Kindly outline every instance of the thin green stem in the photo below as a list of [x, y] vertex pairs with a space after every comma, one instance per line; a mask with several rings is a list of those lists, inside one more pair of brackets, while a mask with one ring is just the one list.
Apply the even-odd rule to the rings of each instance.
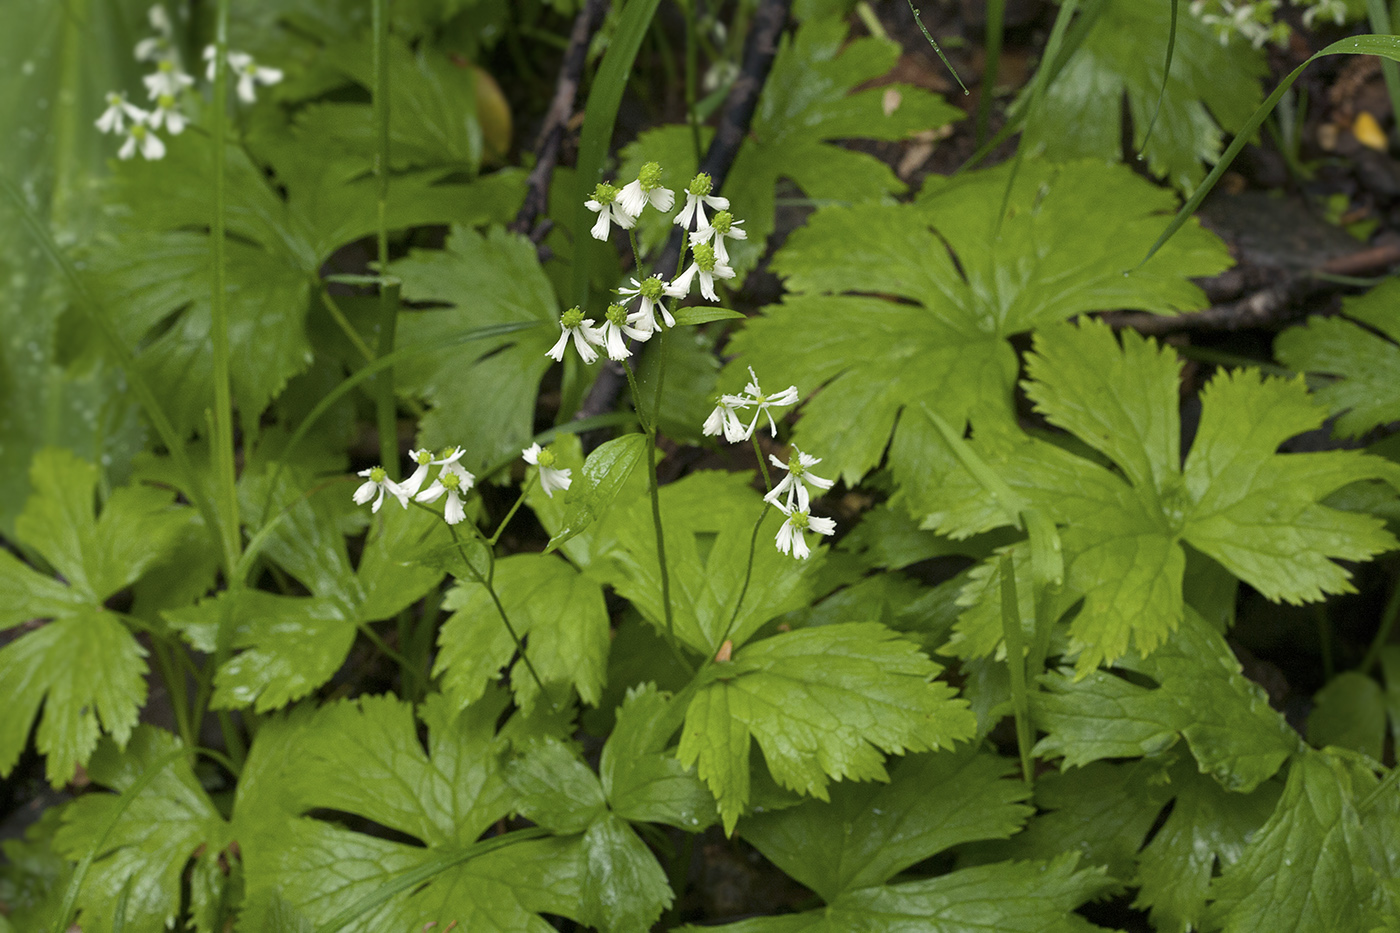
[[627, 230], [634, 260], [634, 269], [640, 281], [642, 278], [642, 270], [641, 255], [635, 226]]
[[1003, 41], [1005, 0], [987, 0], [985, 9], [986, 14], [985, 66], [976, 112], [975, 139], [979, 146], [986, 138], [999, 70]]
[[1369, 647], [1365, 656], [1358, 669], [1361, 674], [1368, 674], [1379, 661], [1381, 653], [1388, 643], [1397, 619], [1400, 614], [1400, 578], [1398, 578], [1382, 614], [1378, 630]]
[[771, 492], [773, 488], [767, 464], [762, 452], [759, 444], [756, 430], [749, 436], [753, 447], [761, 474], [763, 478], [766, 492]]
[[[376, 133], [374, 162], [377, 196], [377, 227], [376, 234], [378, 274], [387, 278], [389, 260], [387, 214], [389, 190], [389, 124], [390, 116], [387, 0], [372, 0], [373, 49], [372, 60], [374, 75], [373, 111]], [[392, 368], [386, 368], [376, 380], [376, 420], [379, 436], [382, 466], [393, 480], [399, 477], [398, 461], [397, 412]], [[380, 285], [380, 298], [377, 351], [379, 356], [386, 356], [394, 351], [396, 324], [399, 305], [399, 286], [391, 281]]]
[[213, 403], [213, 459], [216, 476], [216, 499], [221, 501], [221, 524], [226, 582], [230, 588], [237, 588], [235, 569], [239, 562], [241, 542], [238, 500], [235, 479], [226, 270], [226, 237], [227, 181], [226, 177], [228, 68], [226, 59], [229, 0], [218, 0], [216, 26], [216, 58], [212, 126], [214, 141], [214, 199], [211, 238], [213, 257], [213, 292], [211, 298], [211, 327], [214, 398]]
[[411, 665], [407, 658], [387, 644], [373, 629], [367, 622], [359, 622], [357, 626], [360, 632], [382, 653], [387, 657], [396, 662], [405, 673], [411, 673], [418, 686], [426, 690], [427, 684], [423, 674]]
[[538, 471], [528, 477], [521, 489], [519, 497], [499, 524], [494, 534], [486, 542], [493, 547], [497, 544], [502, 533], [516, 513], [525, 501], [528, 493], [538, 477]]
[[756, 544], [758, 535], [763, 522], [772, 505], [765, 499], [763, 508], [752, 530], [743, 582], [737, 598], [731, 618], [721, 639], [721, 644], [732, 636], [745, 597], [751, 583], [753, 566], [756, 556]]
[[640, 391], [630, 364], [623, 360], [624, 368], [628, 381], [633, 400], [635, 410], [640, 424], [644, 432], [650, 436], [654, 436], [654, 427], [652, 423], [647, 417], [643, 409]]
[[1026, 672], [1026, 659], [1014, 564], [1010, 553], [1002, 555], [1000, 562], [1002, 626], [1005, 643], [1018, 748], [1024, 779], [1028, 785], [1032, 783], [1034, 774], [1032, 765], [1030, 716]]
[[323, 283], [320, 289], [321, 297], [323, 304], [335, 322], [350, 341], [354, 347], [363, 357], [367, 363], [373, 363], [376, 357], [373, 351], [347, 318], [343, 311]]
[[528, 655], [522, 640], [513, 625], [491, 582], [478, 571], [467, 555], [455, 527], [448, 525], [450, 532], [466, 567], [477, 583], [483, 587], [490, 597], [501, 619], [512, 639], [521, 658], [540, 691], [541, 697], [549, 697], [544, 684]]
[[241, 734], [233, 721], [230, 711], [225, 709], [219, 709], [216, 714], [229, 758], [234, 765], [234, 776], [240, 774], [245, 761], [247, 750]]
[[910, 9], [914, 16], [917, 25], [939, 58], [952, 75], [963, 91], [965, 96], [971, 93], [963, 83], [955, 70], [922, 21], [920, 12], [913, 4], [913, 0], [907, 0]]
[[166, 685], [176, 722], [177, 731], [185, 745], [196, 745], [196, 737], [191, 726], [188, 691], [184, 672], [174, 660], [172, 656], [171, 648], [161, 637], [152, 637], [151, 642], [152, 650], [157, 666]]

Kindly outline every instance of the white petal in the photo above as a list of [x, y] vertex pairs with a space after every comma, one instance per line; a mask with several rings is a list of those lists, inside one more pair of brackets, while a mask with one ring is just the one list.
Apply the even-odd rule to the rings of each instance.
[[610, 322], [604, 326], [604, 334], [606, 342], [606, 348], [609, 358], [615, 361], [627, 360], [632, 355], [625, 344], [620, 328]]
[[663, 212], [669, 211], [673, 207], [675, 195], [672, 190], [665, 188], [656, 188], [647, 194], [647, 199], [652, 206]]
[[730, 202], [726, 197], [713, 195], [707, 195], [703, 197], [704, 203], [712, 207], [720, 210], [724, 210], [728, 209]]
[[439, 481], [434, 481], [434, 483], [414, 497], [415, 501], [425, 503], [432, 503], [442, 496], [446, 489]]
[[795, 531], [790, 520], [784, 522], [777, 531], [776, 542], [779, 551], [786, 554], [791, 553]]
[[805, 540], [804, 534], [794, 528], [792, 536], [792, 556], [797, 559], [804, 560], [808, 559], [810, 555], [810, 550]]
[[571, 469], [541, 468], [540, 474], [541, 486], [545, 493], [551, 497], [555, 490], [567, 490], [571, 484]]
[[642, 191], [640, 180], [635, 180], [622, 188], [617, 197], [617, 201], [625, 211], [634, 216], [640, 215], [648, 201], [647, 195]]
[[164, 157], [166, 153], [166, 147], [155, 132], [151, 131], [146, 134], [141, 143], [141, 152], [143, 157], [148, 160], [158, 160]]
[[[367, 481], [359, 486], [353, 494], [353, 501], [358, 505], [362, 505], [369, 501], [374, 495], [378, 485], [372, 481]], [[358, 475], [367, 475], [367, 472]]]
[[666, 290], [666, 294], [674, 298], [683, 298], [689, 293], [693, 279], [699, 270], [698, 264], [692, 263], [681, 275], [674, 279], [670, 286]]
[[237, 97], [248, 105], [256, 102], [256, 95], [254, 78], [252, 74], [245, 71], [240, 74], [237, 86]]
[[591, 364], [597, 360], [598, 354], [591, 344], [593, 343], [593, 331], [585, 329], [586, 325], [573, 331], [575, 349], [585, 364]]
[[724, 426], [724, 419], [727, 410], [721, 406], [717, 406], [706, 419], [702, 427], [702, 434], [706, 436], [715, 436], [720, 434]]
[[551, 349], [546, 352], [546, 355], [558, 361], [562, 362], [567, 342], [570, 335], [570, 330], [564, 329], [555, 345]]
[[258, 82], [266, 86], [270, 86], [281, 82], [283, 78], [283, 74], [282, 70], [274, 67], [266, 66], [260, 66], [255, 69], [255, 77]]
[[821, 535], [830, 535], [834, 533], [836, 524], [833, 518], [814, 517], [809, 517], [809, 529]]
[[593, 238], [600, 240], [607, 240], [609, 234], [611, 219], [611, 212], [606, 209], [601, 210], [597, 219], [590, 232]]
[[429, 466], [426, 464], [420, 464], [405, 482], [402, 484], [401, 489], [405, 493], [405, 497], [416, 495], [421, 488], [429, 472]]
[[714, 279], [712, 273], [706, 271], [702, 269], [699, 272], [700, 291], [703, 297], [711, 301], [719, 301], [718, 296], [714, 289]]
[[444, 517], [446, 522], [450, 525], [455, 525], [463, 521], [466, 516], [461, 500], [456, 490], [450, 492], [445, 506]]
[[694, 196], [687, 193], [685, 205], [676, 217], [673, 222], [677, 225], [688, 228], [690, 221], [696, 210], [698, 205], [698, 201]]
[[135, 153], [137, 144], [135, 137], [129, 135], [124, 143], [118, 151], [118, 157], [123, 160], [127, 160], [133, 157]]
[[541, 447], [538, 443], [535, 443], [522, 450], [522, 458], [529, 464], [534, 465], [538, 465], [538, 456], [541, 451]]

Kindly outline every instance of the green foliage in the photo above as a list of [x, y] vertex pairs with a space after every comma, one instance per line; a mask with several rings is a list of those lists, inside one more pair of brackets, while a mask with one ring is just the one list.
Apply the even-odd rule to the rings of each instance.
[[[1115, 161], [1124, 158], [1121, 100], [1125, 97], [1133, 128], [1132, 149], [1145, 155], [1149, 170], [1183, 192], [1193, 190], [1204, 177], [1203, 163], [1213, 163], [1221, 156], [1223, 132], [1237, 133], [1262, 100], [1261, 80], [1266, 74], [1264, 54], [1238, 39], [1223, 45], [1208, 25], [1183, 10], [1176, 20], [1176, 47], [1163, 96], [1163, 70], [1172, 4], [1140, 3], [1129, 0], [1108, 0], [1082, 44], [1049, 85], [1037, 109], [1027, 114], [1025, 142], [1056, 161], [1090, 157]], [[1144, 135], [1157, 114], [1151, 139]]]
[[79, 764], [86, 764], [102, 731], [111, 734], [119, 745], [125, 745], [146, 697], [146, 652], [119, 617], [104, 606], [105, 601], [154, 566], [173, 558], [183, 528], [192, 521], [192, 510], [176, 506], [171, 491], [141, 484], [113, 490], [98, 516], [96, 508], [98, 469], [61, 449], [47, 449], [36, 455], [31, 472], [32, 493], [16, 523], [18, 539], [32, 547], [62, 579], [56, 579], [30, 568], [7, 551], [0, 551], [0, 626], [7, 628], [46, 618], [0, 650], [0, 700], [8, 711], [0, 727], [0, 774], [8, 774], [18, 758], [42, 703], [44, 711], [36, 737], [37, 749], [47, 756], [46, 774], [55, 786], [70, 780]]
[[1343, 299], [1343, 316], [1311, 318], [1306, 324], [1286, 330], [1274, 343], [1279, 360], [1294, 369], [1333, 378], [1322, 380], [1314, 394], [1337, 419], [1333, 428], [1339, 437], [1356, 437], [1381, 425], [1400, 419], [1400, 403], [1394, 390], [1400, 375], [1400, 318], [1397, 311], [1400, 283], [1390, 279], [1360, 297]]
[[[1069, 627], [1081, 676], [1135, 648], [1145, 655], [1158, 647], [1179, 624], [1183, 613], [1184, 542], [1215, 560], [1270, 599], [1299, 603], [1352, 589], [1349, 572], [1333, 560], [1361, 560], [1396, 546], [1380, 520], [1323, 506], [1326, 495], [1357, 480], [1381, 478], [1400, 486], [1394, 464], [1352, 451], [1277, 454], [1283, 440], [1322, 424], [1326, 414], [1311, 401], [1301, 380], [1266, 379], [1250, 371], [1220, 372], [1202, 392], [1202, 419], [1189, 455], [1180, 466], [1178, 414], [1174, 405], [1178, 365], [1170, 353], [1127, 331], [1120, 346], [1106, 325], [1046, 327], [1036, 333], [1026, 392], [1046, 418], [1110, 460], [1117, 470], [989, 419], [978, 422], [973, 445], [1015, 491], [1061, 525], [1067, 575], [1060, 611], [1083, 598], [1085, 602]], [[936, 497], [912, 500], [915, 512], [927, 510], [927, 525], [958, 537], [1006, 524], [1005, 515], [966, 471], [950, 458]], [[1000, 636], [998, 570], [989, 560], [962, 597], [973, 607], [961, 618], [954, 646], [963, 656], [976, 656], [994, 649]]]
[[[759, 102], [748, 138], [742, 144], [722, 193], [730, 200], [732, 213], [744, 220], [748, 238], [730, 247], [731, 263], [741, 277], [756, 265], [775, 226], [776, 187], [782, 179], [793, 182], [811, 201], [855, 203], [880, 199], [906, 189], [886, 165], [869, 155], [836, 145], [831, 141], [849, 138], [900, 140], [912, 134], [946, 125], [961, 116], [961, 112], [921, 88], [900, 82], [857, 90], [862, 83], [887, 73], [898, 60], [897, 44], [870, 36], [847, 41], [848, 26], [844, 18], [822, 17], [806, 20], [791, 39], [784, 38]], [[634, 179], [644, 162], [657, 161], [667, 168], [666, 184], [682, 189], [698, 169], [690, 132], [686, 126], [669, 126], [645, 132], [624, 151], [618, 178]], [[642, 220], [642, 243], [648, 247], [657, 245], [671, 230], [665, 220]]]
[[1200, 307], [1204, 297], [1185, 277], [1213, 274], [1229, 264], [1222, 243], [1197, 227], [1183, 232], [1146, 266], [1135, 267], [1158, 232], [1174, 199], [1123, 168], [1082, 161], [1058, 167], [1039, 162], [1023, 165], [1001, 216], [988, 207], [1000, 203], [1009, 178], [1006, 166], [946, 180], [933, 175], [913, 205], [867, 204], [819, 209], [773, 259], [774, 269], [786, 277], [789, 294], [747, 325], [730, 344], [740, 356], [725, 374], [732, 383], [748, 364], [773, 384], [795, 383], [806, 398], [820, 387], [792, 438], [802, 450], [821, 451], [826, 464], [852, 484], [879, 464], [894, 434], [888, 464], [908, 495], [933, 497], [925, 449], [935, 436], [915, 414], [924, 403], [953, 424], [1007, 418], [1018, 363], [1007, 337], [1089, 311], [1130, 307], [1166, 314]]

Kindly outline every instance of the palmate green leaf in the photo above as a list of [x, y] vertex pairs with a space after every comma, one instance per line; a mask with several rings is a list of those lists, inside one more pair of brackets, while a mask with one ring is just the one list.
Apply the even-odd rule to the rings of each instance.
[[677, 758], [688, 767], [694, 765], [716, 797], [726, 830], [731, 831], [750, 798], [749, 754], [751, 737], [759, 743], [773, 777], [784, 787], [825, 800], [830, 780], [885, 780], [884, 754], [947, 748], [975, 732], [975, 718], [947, 684], [930, 679], [941, 670], [911, 643], [878, 623], [847, 623], [785, 633], [740, 648], [730, 661], [718, 662], [708, 669], [708, 681], [695, 692], [687, 710]]
[[[1118, 665], [1138, 675], [1136, 682], [1099, 669], [1078, 680], [1056, 671], [1044, 676], [1045, 691], [1035, 696], [1037, 724], [1048, 733], [1035, 748], [1038, 755], [1062, 757], [1064, 769], [1105, 758], [1159, 755], [1182, 737], [1187, 741], [1202, 774], [1210, 774], [1228, 790], [1248, 793], [1272, 776], [1300, 746], [1298, 737], [1279, 714], [1270, 708], [1262, 688], [1243, 677], [1239, 664], [1221, 636], [1193, 610], [1187, 610], [1182, 623], [1165, 645], [1145, 659], [1123, 658]], [[1156, 682], [1152, 688], [1140, 684], [1144, 676]]]
[[421, 357], [413, 364], [395, 368], [395, 379], [403, 391], [422, 396], [431, 406], [420, 425], [420, 444], [436, 448], [455, 445], [467, 450], [461, 465], [474, 472], [527, 446], [532, 436], [535, 405], [540, 379], [553, 362], [546, 354], [559, 335], [557, 302], [529, 240], [495, 228], [484, 236], [455, 225], [443, 250], [416, 250], [390, 267], [403, 281], [403, 297], [407, 301], [444, 303], [448, 306], [399, 314], [398, 341], [429, 344], [436, 338], [468, 328], [512, 322], [537, 322], [539, 327]]
[[[426, 743], [419, 741], [413, 707], [389, 697], [364, 697], [269, 720], [260, 728], [239, 784], [233, 817], [246, 866], [249, 914], [270, 909], [270, 901], [278, 896], [318, 926], [405, 873], [463, 850], [512, 809], [512, 792], [504, 779], [496, 750], [496, 721], [505, 706], [506, 696], [498, 692], [458, 713], [442, 695], [431, 695], [418, 712], [427, 729]], [[538, 912], [577, 916], [579, 895], [578, 840], [519, 835], [435, 873], [354, 918], [343, 930], [361, 933], [386, 929], [419, 929], [429, 923], [483, 931], [549, 931]], [[414, 837], [420, 844], [413, 845], [356, 832], [302, 814], [319, 809], [347, 812]]]
[[[715, 656], [726, 640], [741, 646], [765, 623], [788, 611], [808, 606], [816, 591], [826, 549], [816, 546], [810, 559], [801, 562], [779, 552], [772, 543], [782, 519], [776, 509], [767, 508], [744, 474], [702, 471], [666, 485], [659, 490], [675, 635], [681, 643], [704, 656]], [[637, 497], [610, 528], [615, 536], [606, 555], [610, 560], [600, 563], [590, 572], [615, 587], [658, 631], [666, 631], [654, 527], [649, 499]], [[755, 524], [761, 515], [766, 516], [758, 533], [747, 590], [743, 589]]]
[[717, 927], [684, 927], [690, 933], [703, 929], [737, 933], [846, 933], [853, 930], [871, 933], [904, 933], [916, 930], [926, 933], [1089, 933], [1103, 929], [1072, 913], [1077, 906], [1108, 892], [1114, 884], [1097, 869], [1079, 869], [1077, 855], [1068, 852], [1048, 861], [1002, 863], [968, 868], [926, 880], [858, 889], [824, 908], [800, 914], [751, 919]]
[[599, 765], [600, 778], [611, 807], [618, 815], [635, 822], [661, 822], [691, 832], [697, 832], [716, 821], [715, 800], [692, 769], [687, 769], [668, 751], [669, 741], [677, 726], [678, 716], [673, 698], [658, 691], [652, 683], [628, 689], [623, 703], [617, 711], [616, 724], [603, 749]]
[[[788, 179], [815, 201], [860, 201], [883, 198], [906, 189], [887, 165], [867, 154], [836, 146], [831, 141], [848, 138], [896, 140], [958, 120], [963, 114], [937, 96], [903, 82], [855, 91], [859, 85], [889, 72], [898, 61], [898, 44], [869, 36], [847, 41], [848, 26], [843, 16], [809, 20], [783, 40], [757, 106], [749, 136], [741, 146], [721, 193], [730, 200], [730, 211], [744, 223], [748, 238], [729, 246], [731, 263], [741, 276], [756, 265], [774, 228], [775, 188], [780, 179]], [[618, 179], [629, 182], [647, 160], [660, 162], [666, 185], [683, 190], [697, 170], [691, 131], [687, 126], [668, 126], [642, 133], [623, 153]], [[644, 214], [640, 224], [644, 246], [657, 246], [671, 230], [668, 218]], [[708, 131], [701, 140], [708, 146]]]
[[1296, 758], [1290, 768], [1287, 784], [1274, 812], [1235, 864], [1227, 868], [1212, 888], [1213, 899], [1205, 923], [1228, 933], [1319, 933], [1338, 930], [1372, 930], [1392, 909], [1385, 886], [1397, 876], [1383, 844], [1394, 841], [1394, 828], [1386, 825], [1395, 818], [1393, 788], [1386, 802], [1370, 804], [1377, 812], [1368, 812], [1358, 806], [1376, 790], [1377, 781], [1366, 767], [1330, 753], [1308, 752]]
[[37, 749], [47, 756], [46, 775], [56, 785], [67, 782], [92, 753], [103, 731], [124, 746], [146, 697], [144, 650], [116, 614], [103, 607], [107, 599], [141, 577], [146, 570], [171, 558], [194, 513], [192, 509], [175, 505], [171, 490], [141, 485], [114, 489], [98, 516], [96, 506], [98, 469], [66, 450], [46, 449], [35, 456], [31, 470], [32, 493], [15, 524], [19, 540], [45, 558], [66, 584], [31, 569], [7, 552], [0, 559], [0, 594], [10, 597], [0, 615], [0, 626], [7, 628], [32, 620], [49, 620], [0, 648], [0, 701], [9, 712], [0, 721], [0, 775], [13, 769], [42, 703], [43, 713], [36, 738]]
[[1400, 294], [1400, 282], [1388, 280], [1362, 296], [1343, 299], [1342, 315], [1310, 318], [1306, 324], [1286, 330], [1275, 340], [1275, 353], [1279, 360], [1293, 369], [1336, 378], [1322, 383], [1315, 390], [1315, 395], [1337, 418], [1333, 429], [1338, 437], [1355, 437], [1400, 418], [1400, 398], [1395, 387], [1400, 384]]
[[792, 438], [852, 484], [880, 463], [893, 434], [889, 465], [914, 506], [938, 493], [929, 475], [928, 458], [943, 445], [927, 419], [913, 415], [923, 403], [957, 428], [975, 413], [974, 421], [1009, 420], [1018, 359], [1005, 338], [1085, 312], [1128, 307], [1166, 314], [1198, 308], [1205, 299], [1187, 277], [1209, 275], [1229, 266], [1221, 241], [1196, 226], [1171, 242], [1172, 250], [1133, 270], [1174, 206], [1174, 198], [1123, 168], [1086, 161], [1057, 166], [1032, 160], [1022, 165], [1003, 218], [993, 209], [1005, 194], [1009, 166], [971, 173], [952, 179], [930, 179], [916, 204], [825, 207], [789, 239], [772, 264], [787, 280], [789, 296], [749, 322], [730, 344], [739, 355], [720, 381], [736, 382], [749, 364], [767, 384], [796, 384], [809, 402]]
[[1031, 794], [1024, 783], [1008, 780], [1015, 763], [966, 746], [958, 751], [907, 756], [891, 767], [889, 783], [843, 783], [834, 788], [829, 802], [807, 801], [793, 808], [745, 817], [738, 826], [740, 834], [789, 875], [811, 889], [829, 903], [852, 891], [886, 883], [892, 876], [954, 845], [978, 839], [1005, 839], [1017, 831], [1033, 811], [1023, 803]]
[[[979, 421], [972, 445], [1011, 488], [1060, 525], [1067, 573], [1060, 611], [1082, 598], [1084, 606], [1069, 626], [1081, 676], [1135, 648], [1145, 655], [1160, 645], [1181, 621], [1187, 543], [1271, 599], [1299, 603], [1350, 590], [1350, 573], [1335, 560], [1363, 560], [1396, 546], [1380, 518], [1324, 507], [1321, 500], [1340, 487], [1363, 479], [1383, 479], [1400, 488], [1400, 472], [1389, 462], [1352, 451], [1277, 454], [1281, 442], [1321, 424], [1326, 413], [1311, 400], [1301, 380], [1265, 379], [1255, 371], [1221, 372], [1202, 391], [1203, 416], [1185, 467], [1176, 467], [1179, 423], [1175, 407], [1162, 405], [1176, 385], [1176, 365], [1166, 350], [1127, 331], [1120, 346], [1107, 325], [1087, 322], [1077, 327], [1065, 324], [1039, 329], [1028, 365], [1027, 393], [1047, 419], [1111, 459], [1121, 473], [993, 420]], [[1007, 519], [966, 470], [947, 457], [947, 472], [935, 468], [917, 496], [905, 488], [915, 514], [925, 514], [924, 525], [959, 537], [1007, 524]], [[953, 649], [967, 657], [985, 653], [999, 641], [999, 593], [990, 588], [998, 571], [985, 565], [978, 581], [978, 603], [960, 621]]]
[[[1134, 130], [1133, 149], [1144, 154], [1150, 171], [1184, 192], [1196, 187], [1204, 175], [1203, 162], [1212, 163], [1221, 155], [1223, 132], [1237, 132], [1263, 98], [1261, 80], [1267, 73], [1264, 54], [1239, 38], [1224, 46], [1210, 27], [1191, 14], [1176, 17], [1176, 47], [1163, 96], [1163, 50], [1168, 38], [1172, 4], [1110, 0], [1079, 48], [1047, 88], [1037, 107], [1026, 116], [1025, 143], [1058, 160], [1091, 157], [1116, 161], [1123, 158], [1122, 101], [1125, 95]], [[1150, 141], [1143, 138], [1160, 100], [1161, 105]]]
[[[54, 850], [77, 862], [100, 843], [101, 847], [83, 882], [78, 899], [78, 921], [84, 931], [111, 933], [117, 904], [125, 898], [126, 929], [161, 929], [173, 926], [181, 913], [181, 880], [192, 862], [191, 899], [216, 901], [228, 879], [228, 867], [220, 868], [221, 853], [233, 840], [230, 828], [195, 777], [189, 757], [170, 760], [121, 812], [104, 842], [99, 836], [119, 807], [121, 795], [162, 758], [181, 746], [177, 737], [145, 724], [136, 729], [124, 751], [108, 738], [89, 762], [90, 779], [115, 793], [86, 793], [63, 810], [63, 825], [55, 837]], [[199, 923], [200, 933], [216, 933], [213, 925]]]
[[[609, 620], [600, 585], [554, 555], [518, 554], [496, 561], [493, 588], [516, 635], [526, 641], [525, 652], [546, 688], [559, 683], [572, 684], [584, 702], [596, 706], [601, 694], [609, 647]], [[510, 668], [512, 688], [519, 704], [528, 711], [540, 700], [538, 684], [523, 660], [512, 662], [517, 646], [486, 587], [469, 579], [461, 579], [445, 600], [445, 607], [453, 611], [438, 633], [439, 652], [432, 675], [441, 675], [445, 694], [461, 707], [478, 700], [491, 682], [500, 678], [503, 668]]]

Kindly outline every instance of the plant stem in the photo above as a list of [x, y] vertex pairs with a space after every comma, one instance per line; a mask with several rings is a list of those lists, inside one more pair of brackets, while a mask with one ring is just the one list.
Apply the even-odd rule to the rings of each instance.
[[375, 359], [375, 354], [350, 322], [339, 305], [330, 294], [323, 282], [320, 287], [320, 293], [323, 304], [333, 319], [367, 363], [372, 363]]
[[1400, 616], [1400, 578], [1399, 578], [1383, 611], [1379, 627], [1358, 670], [1361, 674], [1368, 674], [1378, 662], [1382, 651], [1388, 642], [1398, 616]]
[[499, 524], [495, 532], [487, 541], [488, 545], [495, 546], [504, 530], [524, 502], [529, 491], [538, 477], [538, 472], [528, 477], [526, 482], [522, 487], [519, 497]]
[[359, 622], [356, 627], [380, 651], [387, 657], [396, 662], [404, 673], [411, 673], [419, 686], [426, 689], [426, 683], [423, 674], [411, 665], [405, 656], [388, 645], [373, 629], [367, 622]]
[[[388, 276], [388, 235], [387, 220], [389, 153], [389, 92], [387, 0], [372, 0], [374, 90], [373, 105], [376, 134], [374, 169], [377, 185], [377, 244], [378, 272], [382, 280]], [[399, 477], [396, 403], [392, 368], [387, 368], [377, 377], [376, 418], [379, 435], [382, 466], [393, 480]], [[396, 283], [381, 280], [377, 351], [380, 357], [393, 353], [400, 288]]]
[[1013, 557], [1007, 552], [1000, 559], [1002, 625], [1006, 649], [1018, 748], [1024, 779], [1028, 785], [1032, 784], [1034, 775], [1031, 756], [1031, 732], [1028, 693], [1026, 679], [1026, 662]]
[[235, 572], [240, 556], [240, 522], [235, 477], [226, 274], [226, 222], [227, 200], [226, 160], [227, 136], [227, 34], [230, 0], [218, 0], [216, 19], [216, 64], [213, 107], [214, 165], [214, 199], [211, 239], [213, 258], [213, 292], [211, 298], [211, 332], [214, 397], [213, 404], [213, 461], [216, 474], [216, 497], [221, 500], [220, 516], [226, 583], [231, 589], [238, 586]]
[[[744, 599], [751, 582], [753, 565], [756, 557], [756, 543], [759, 531], [771, 505], [765, 498], [763, 508], [752, 530], [744, 577], [731, 619], [722, 638], [721, 643], [732, 635]], [[762, 456], [756, 433], [750, 436], [759, 464], [767, 491], [771, 492], [772, 486], [768, 470]]]
[[500, 617], [512, 639], [521, 658], [539, 689], [542, 698], [547, 698], [548, 694], [542, 681], [527, 653], [522, 640], [512, 624], [491, 582], [476, 569], [467, 555], [454, 525], [448, 527], [465, 565], [477, 583], [483, 587], [490, 597]]
[[193, 746], [197, 743], [197, 738], [191, 726], [189, 700], [184, 671], [173, 660], [170, 648], [162, 638], [153, 636], [151, 640], [152, 650], [159, 670], [167, 688], [176, 721], [177, 730], [184, 744]]
[[999, 70], [1003, 41], [1005, 0], [987, 0], [985, 7], [986, 23], [985, 56], [985, 67], [980, 89], [976, 115], [975, 138], [979, 146], [986, 138]]

